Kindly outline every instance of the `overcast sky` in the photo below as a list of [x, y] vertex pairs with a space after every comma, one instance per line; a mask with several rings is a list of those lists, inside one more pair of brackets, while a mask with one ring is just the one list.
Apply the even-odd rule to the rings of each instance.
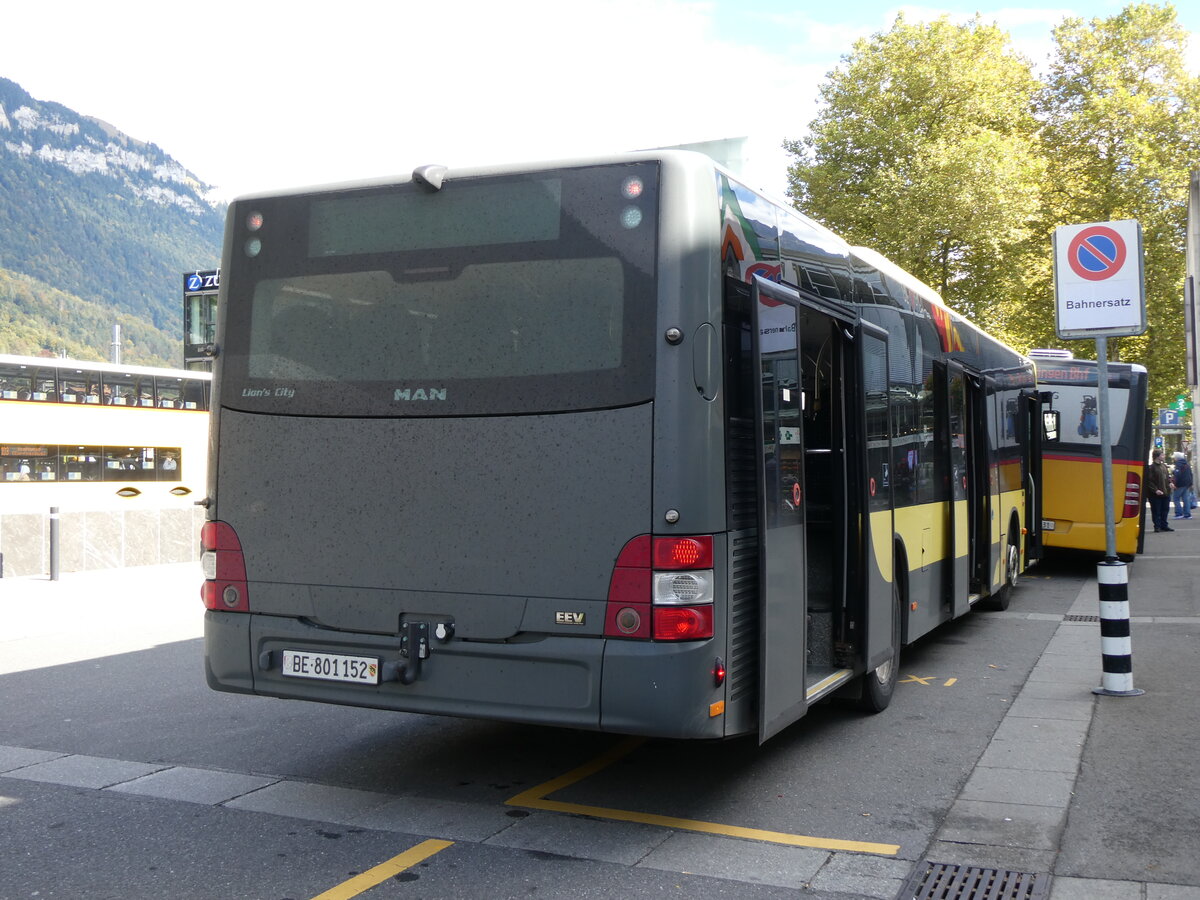
[[[320, 5], [270, 0], [204, 0], [194, 3], [133, 0], [110, 2], [5, 3], [0, 75], [14, 80], [39, 100], [55, 101], [158, 145], [226, 198], [252, 190], [401, 173], [423, 163], [473, 164], [633, 149], [746, 136], [755, 161], [749, 176], [756, 186], [782, 194], [787, 157], [779, 147], [783, 139], [800, 137], [815, 113], [816, 88], [858, 37], [888, 29], [902, 8], [910, 22], [947, 14], [960, 21], [977, 12], [1011, 32], [1019, 49], [1038, 63], [1050, 52], [1052, 27], [1068, 16], [1107, 17], [1123, 9], [1124, 2], [1019, 3], [1001, 8], [968, 2], [910, 6], [872, 0], [810, 3], [797, 0], [599, 0], [585, 5], [552, 0], [410, 2], [348, 0]], [[1200, 3], [1177, 4], [1181, 23], [1200, 33]], [[1192, 70], [1200, 70], [1200, 36], [1191, 47]]]

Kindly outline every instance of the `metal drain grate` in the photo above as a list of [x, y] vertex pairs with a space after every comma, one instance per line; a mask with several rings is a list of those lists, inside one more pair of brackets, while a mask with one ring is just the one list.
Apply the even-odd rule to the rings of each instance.
[[1097, 615], [1063, 615], [1063, 622], [1093, 622], [1098, 623], [1101, 618]]
[[924, 860], [916, 867], [894, 900], [1047, 900], [1052, 876], [1046, 873], [1032, 873], [940, 863]]

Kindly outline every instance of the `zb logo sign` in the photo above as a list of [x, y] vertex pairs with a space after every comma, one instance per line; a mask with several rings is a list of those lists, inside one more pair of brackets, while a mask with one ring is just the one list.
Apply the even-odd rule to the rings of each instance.
[[185, 291], [191, 293], [205, 291], [215, 291], [219, 289], [219, 270], [214, 271], [198, 272], [190, 274], [185, 277]]

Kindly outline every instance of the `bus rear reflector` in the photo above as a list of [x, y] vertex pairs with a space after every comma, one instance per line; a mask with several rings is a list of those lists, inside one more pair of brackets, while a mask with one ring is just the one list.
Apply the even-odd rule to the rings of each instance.
[[249, 612], [248, 593], [244, 556], [238, 537], [231, 526], [224, 522], [214, 521], [205, 524], [201, 530], [202, 565], [206, 578], [201, 590], [202, 599], [206, 608], [211, 610]]
[[714, 595], [713, 536], [655, 537], [641, 535], [629, 541], [619, 554], [611, 577], [607, 602], [604, 633], [608, 637], [678, 641], [707, 639], [713, 637], [713, 601]]
[[1141, 490], [1141, 476], [1135, 472], [1127, 472], [1125, 495], [1122, 518], [1134, 518], [1139, 517], [1142, 505]]

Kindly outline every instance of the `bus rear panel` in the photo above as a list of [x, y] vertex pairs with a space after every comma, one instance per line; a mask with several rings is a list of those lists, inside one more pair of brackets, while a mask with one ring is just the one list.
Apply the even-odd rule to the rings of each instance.
[[676, 735], [720, 736], [723, 722], [708, 713], [715, 696], [714, 593], [725, 550], [714, 523], [682, 549], [652, 539], [659, 173], [655, 162], [464, 178], [435, 193], [413, 183], [242, 201], [231, 209], [223, 310], [212, 519], [205, 541], [216, 546], [215, 563], [239, 569], [212, 601], [207, 623], [210, 681], [219, 688], [395, 709]]

